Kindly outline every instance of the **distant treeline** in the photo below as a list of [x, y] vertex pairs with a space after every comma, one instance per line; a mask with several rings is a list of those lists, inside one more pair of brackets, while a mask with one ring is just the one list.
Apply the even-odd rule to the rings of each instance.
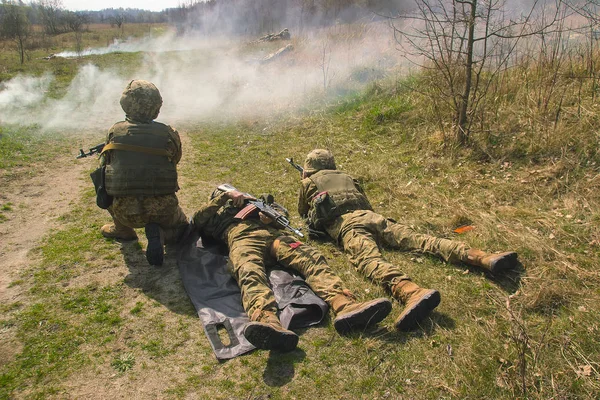
[[26, 3], [21, 0], [3, 0], [0, 4], [0, 18], [10, 9], [19, 8], [19, 13], [27, 24], [43, 26], [46, 33], [50, 35], [85, 29], [87, 25], [94, 23], [105, 23], [121, 27], [125, 23], [172, 23], [182, 30], [190, 30], [201, 31], [206, 34], [257, 34], [267, 32], [273, 32], [286, 27], [298, 31], [311, 27], [321, 27], [339, 23], [377, 18], [381, 15], [397, 14], [409, 0], [215, 0], [201, 1], [195, 0], [187, 4], [157, 12], [127, 8], [110, 8], [98, 11], [71, 11], [64, 8], [61, 0], [39, 0]]
[[155, 12], [137, 9], [110, 8], [99, 11], [71, 11], [64, 8], [61, 0], [43, 0], [26, 3], [20, 0], [3, 0], [0, 4], [0, 21], [4, 22], [8, 14], [18, 13], [23, 22], [29, 25], [38, 25], [44, 28], [45, 33], [53, 35], [73, 31], [79, 31], [92, 23], [105, 23], [120, 26], [124, 23], [152, 23], [169, 22], [168, 12]]
[[311, 27], [320, 27], [329, 26], [333, 24], [378, 18], [382, 15], [396, 14], [404, 9], [411, 0], [211, 0], [207, 1], [198, 1], [186, 6], [165, 10], [169, 17], [169, 21], [183, 28], [202, 31], [207, 34], [214, 33], [253, 34], [278, 31], [283, 28], [289, 28], [298, 31]]

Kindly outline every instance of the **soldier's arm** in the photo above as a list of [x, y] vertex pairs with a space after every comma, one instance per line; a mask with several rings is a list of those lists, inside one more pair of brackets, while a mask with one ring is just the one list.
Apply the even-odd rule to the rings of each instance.
[[172, 159], [176, 165], [177, 164], [178, 164], [182, 156], [182, 146], [179, 134], [178, 134], [177, 130], [173, 129], [172, 127], [167, 125], [173, 144], [172, 148], [169, 149], [170, 152], [172, 152]]
[[193, 219], [194, 224], [197, 229], [201, 229], [210, 219], [216, 215], [218, 210], [226, 203], [229, 198], [226, 193], [223, 192], [216, 196], [203, 206], [194, 214]]
[[108, 132], [105, 140], [105, 144], [108, 144], [112, 138], [114, 133], [114, 124], [109, 130]]
[[[100, 166], [105, 165], [109, 163], [110, 162], [109, 157], [109, 152], [105, 152], [107, 153], [102, 154], [100, 158]], [[112, 139], [114, 135], [114, 128], [116, 124], [109, 129], [109, 130], [106, 136], [105, 143], [105, 144], [109, 144]]]
[[299, 215], [304, 218], [307, 216], [310, 209], [310, 199], [317, 194], [317, 189], [310, 179], [306, 178], [301, 181], [301, 188], [299, 192], [298, 211]]

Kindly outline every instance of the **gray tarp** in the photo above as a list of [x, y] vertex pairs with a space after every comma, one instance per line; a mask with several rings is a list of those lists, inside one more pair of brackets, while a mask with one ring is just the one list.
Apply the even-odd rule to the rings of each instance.
[[[253, 350], [255, 347], [247, 341], [243, 335], [243, 329], [249, 319], [241, 304], [241, 294], [238, 286], [227, 270], [228, 257], [218, 254], [218, 250], [203, 248], [198, 236], [191, 236], [181, 244], [178, 254], [178, 264], [183, 285], [197, 311], [215, 355], [219, 359], [229, 359]], [[301, 277], [292, 271], [276, 268], [269, 271], [269, 279], [279, 306], [282, 325], [290, 329], [306, 327], [317, 324], [322, 321], [328, 310], [327, 304], [313, 293]], [[224, 344], [218, 335], [219, 330], [226, 331], [229, 337], [228, 343]]]

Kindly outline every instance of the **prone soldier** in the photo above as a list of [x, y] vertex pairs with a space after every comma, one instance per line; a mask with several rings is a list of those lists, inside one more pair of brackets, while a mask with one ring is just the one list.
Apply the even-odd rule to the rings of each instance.
[[[265, 267], [277, 263], [299, 272], [316, 294], [329, 304], [336, 316], [333, 327], [342, 334], [376, 324], [385, 318], [391, 310], [391, 302], [385, 298], [380, 298], [363, 303], [357, 302], [338, 276], [334, 274], [321, 253], [315, 249], [286, 234], [274, 220], [267, 217], [247, 201], [255, 199], [250, 194], [240, 192], [229, 186], [224, 185], [214, 191], [209, 201], [193, 215], [192, 224], [204, 241], [211, 240], [227, 246], [230, 260], [229, 267], [231, 274], [240, 286], [243, 306], [251, 319], [244, 329], [244, 337], [257, 348], [290, 351], [297, 347], [298, 337], [293, 331], [283, 328], [277, 315], [277, 304], [273, 293], [268, 284]], [[271, 207], [277, 207], [276, 203], [272, 203]]]
[[[416, 284], [395, 265], [385, 260], [382, 256], [379, 246], [386, 245], [395, 249], [433, 254], [451, 263], [464, 263], [479, 267], [491, 273], [497, 273], [517, 265], [517, 253], [512, 251], [494, 254], [471, 248], [464, 243], [418, 233], [407, 226], [393, 221], [375, 212], [360, 185], [349, 175], [336, 169], [334, 157], [330, 151], [322, 149], [315, 149], [308, 154], [305, 161], [302, 176], [298, 207], [299, 214], [308, 220], [309, 228], [324, 232], [341, 246], [357, 270], [375, 283], [382, 285], [391, 292], [392, 296], [405, 305], [403, 310], [395, 322], [396, 328], [403, 331], [412, 329], [438, 305], [441, 299], [438, 290], [422, 288]], [[296, 169], [303, 169], [295, 164]]]

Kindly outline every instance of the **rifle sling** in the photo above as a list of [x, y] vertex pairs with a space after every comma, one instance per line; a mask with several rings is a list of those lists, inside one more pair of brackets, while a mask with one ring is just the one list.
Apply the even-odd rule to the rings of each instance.
[[167, 150], [155, 148], [140, 146], [126, 144], [116, 143], [110, 143], [105, 145], [100, 155], [104, 154], [107, 150], [117, 150], [130, 151], [144, 153], [152, 155], [163, 156], [169, 157], [170, 154]]

